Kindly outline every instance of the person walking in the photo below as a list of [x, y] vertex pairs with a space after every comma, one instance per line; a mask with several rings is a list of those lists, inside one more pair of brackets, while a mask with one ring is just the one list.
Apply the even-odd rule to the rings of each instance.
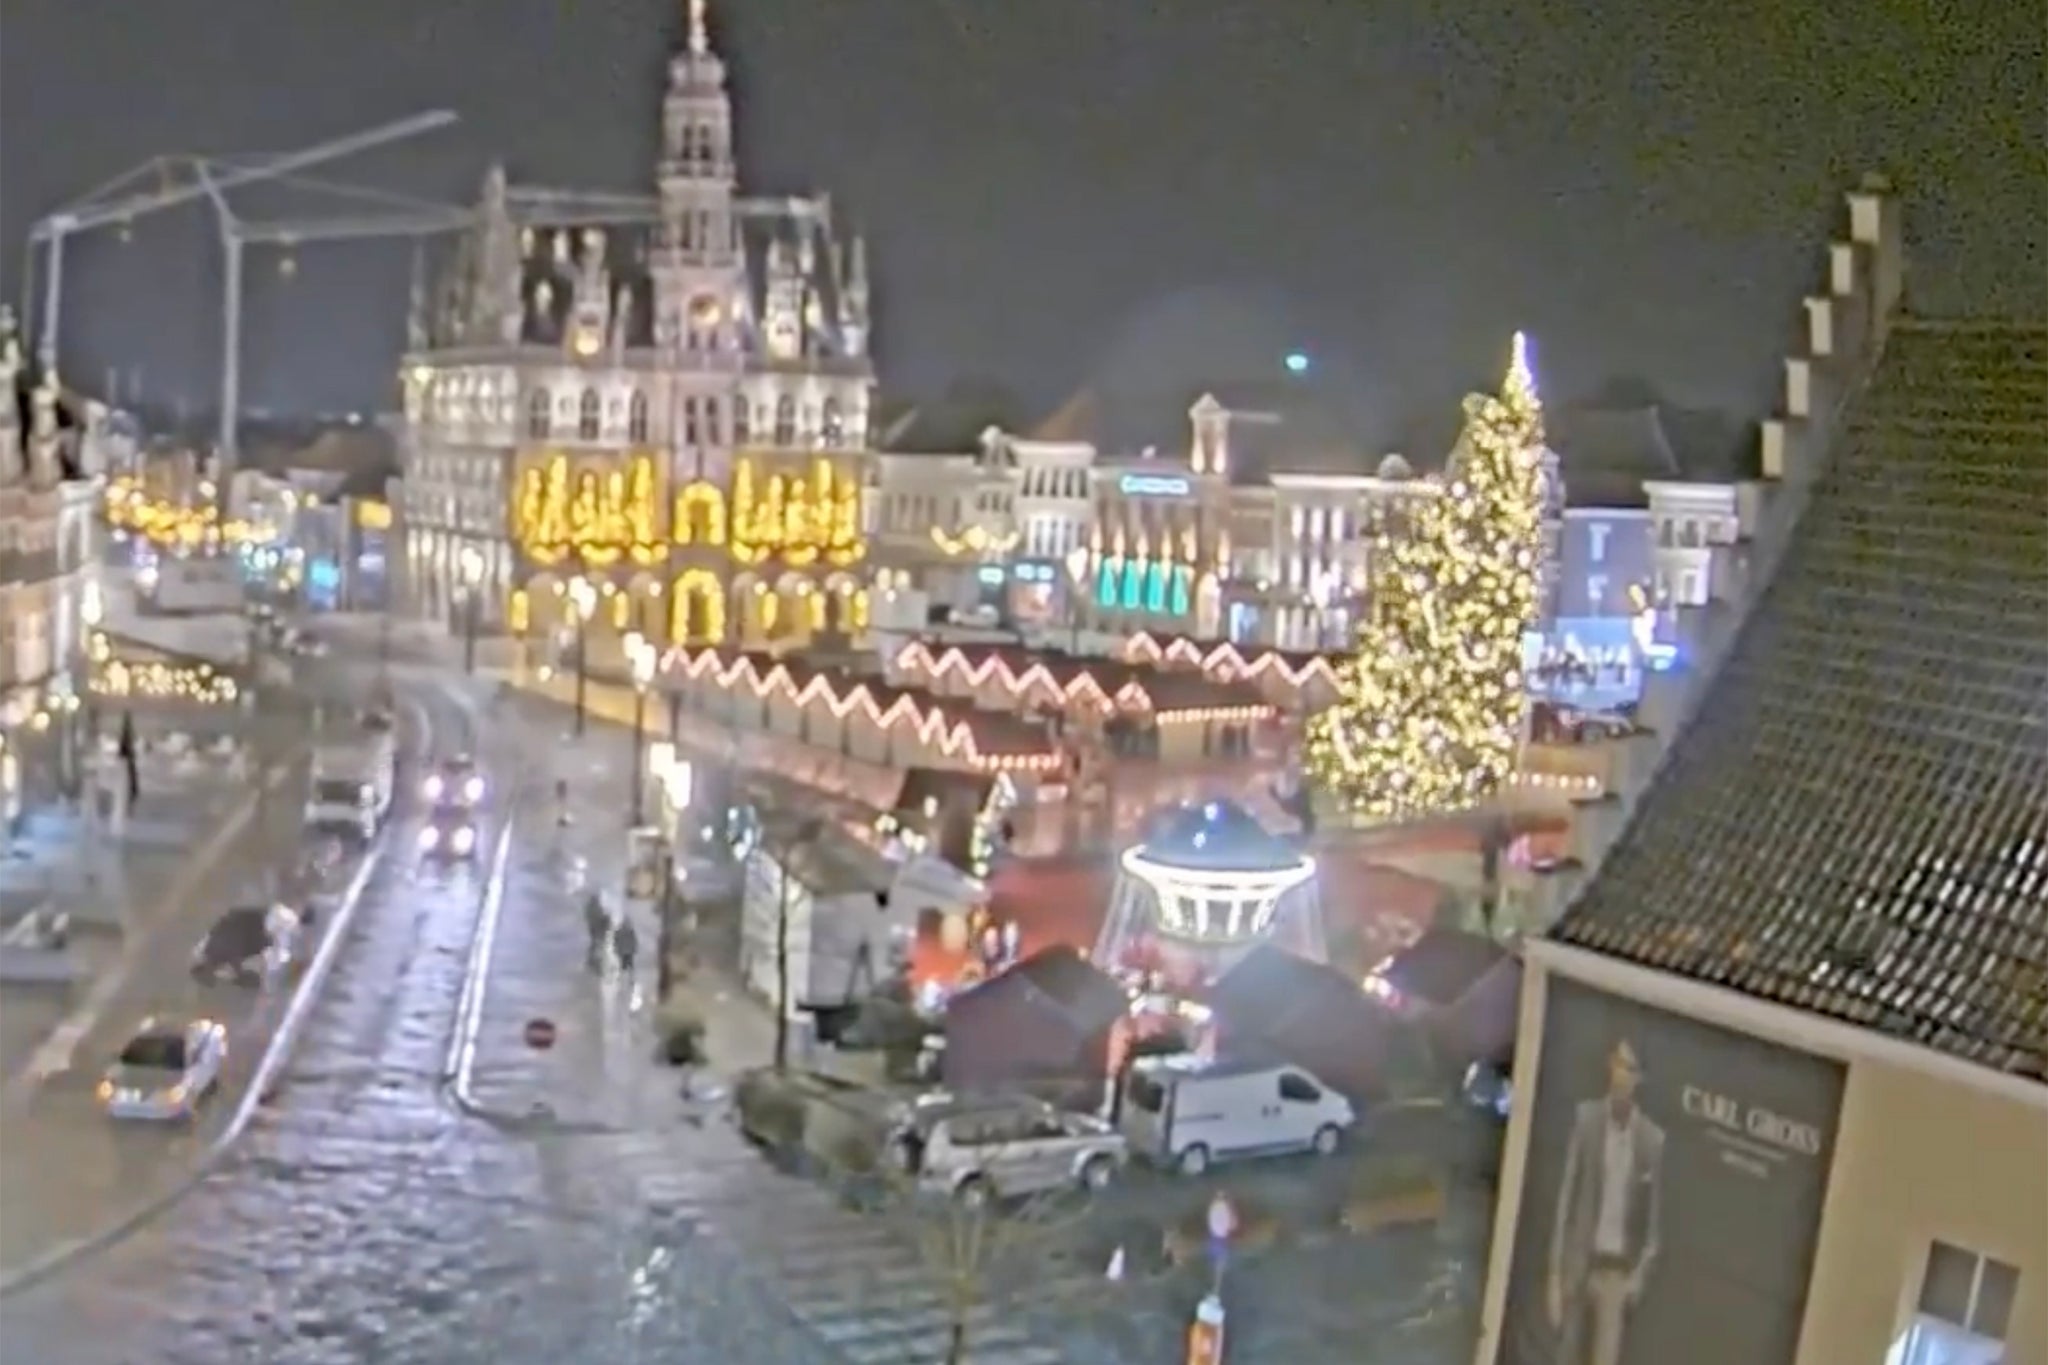
[[123, 764], [127, 787], [127, 809], [132, 811], [139, 802], [141, 793], [137, 736], [131, 712], [124, 711], [117, 740], [117, 753]]
[[633, 975], [638, 945], [638, 936], [629, 915], [621, 914], [612, 932], [612, 946], [622, 978], [630, 982]]
[[602, 970], [604, 950], [611, 938], [612, 930], [611, 918], [599, 893], [594, 891], [584, 901], [584, 915], [588, 937], [586, 963], [588, 970], [594, 973]]

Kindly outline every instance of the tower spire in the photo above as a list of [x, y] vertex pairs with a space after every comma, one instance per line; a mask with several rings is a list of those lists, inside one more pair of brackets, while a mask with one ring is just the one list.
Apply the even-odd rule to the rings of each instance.
[[707, 22], [708, 0], [688, 0], [688, 49], [694, 56], [705, 56], [710, 50]]

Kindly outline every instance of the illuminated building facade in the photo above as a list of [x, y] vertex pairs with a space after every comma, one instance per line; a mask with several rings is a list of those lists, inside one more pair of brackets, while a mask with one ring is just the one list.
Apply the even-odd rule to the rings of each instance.
[[[0, 821], [13, 821], [31, 794], [52, 795], [61, 781], [75, 780], [79, 738], [88, 618], [97, 608], [95, 525], [101, 496], [95, 435], [106, 414], [98, 404], [74, 402], [49, 375], [24, 390], [24, 349], [10, 312], [0, 307]], [[75, 420], [66, 426], [65, 408]]]
[[1293, 650], [1348, 647], [1369, 591], [1371, 545], [1381, 534], [1400, 534], [1411, 500], [1432, 491], [1398, 455], [1374, 461], [1299, 394], [1262, 389], [1206, 391], [1189, 407], [1185, 457], [1157, 453], [1097, 465], [1093, 482], [1093, 514], [1085, 565], [1084, 611], [1091, 625], [1118, 634], [1137, 630]]
[[1033, 439], [990, 428], [970, 454], [899, 449], [886, 439], [875, 461], [868, 513], [878, 626], [905, 631], [921, 630], [934, 608], [960, 619], [1012, 626], [1026, 632], [1059, 630], [1073, 623], [1074, 569], [1085, 552], [1091, 515], [1090, 490], [1095, 448], [1086, 442]]
[[[763, 648], [800, 642], [822, 628], [854, 632], [866, 624], [866, 540], [862, 509], [871, 390], [868, 277], [863, 242], [838, 235], [826, 197], [753, 200], [739, 195], [726, 67], [711, 47], [702, 3], [691, 4], [687, 45], [670, 62], [656, 181], [660, 221], [650, 227], [518, 227], [518, 196], [494, 170], [438, 299], [417, 298], [404, 374], [405, 474], [398, 507], [408, 599], [414, 612], [463, 629], [473, 609], [484, 632], [511, 634], [536, 658], [581, 624], [598, 654], [629, 629], [665, 643]], [[575, 607], [585, 578], [599, 595], [587, 624]]]

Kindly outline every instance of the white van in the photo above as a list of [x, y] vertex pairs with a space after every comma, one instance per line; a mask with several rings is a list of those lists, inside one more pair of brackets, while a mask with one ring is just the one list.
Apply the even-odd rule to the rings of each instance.
[[1299, 1067], [1265, 1061], [1206, 1060], [1191, 1053], [1138, 1059], [1125, 1077], [1118, 1120], [1137, 1156], [1198, 1175], [1217, 1159], [1308, 1151], [1327, 1156], [1337, 1152], [1358, 1118], [1349, 1100]]
[[359, 738], [344, 744], [324, 745], [314, 751], [304, 822], [310, 829], [346, 829], [366, 840], [376, 835], [390, 811], [396, 784], [396, 742], [389, 732], [365, 731]]

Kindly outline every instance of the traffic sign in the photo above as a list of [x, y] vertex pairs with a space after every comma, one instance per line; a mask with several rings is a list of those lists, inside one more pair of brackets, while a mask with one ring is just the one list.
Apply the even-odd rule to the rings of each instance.
[[1207, 1213], [1207, 1230], [1213, 1240], [1226, 1242], [1235, 1234], [1238, 1224], [1237, 1215], [1233, 1205], [1224, 1193], [1219, 1192], [1211, 1199]]

